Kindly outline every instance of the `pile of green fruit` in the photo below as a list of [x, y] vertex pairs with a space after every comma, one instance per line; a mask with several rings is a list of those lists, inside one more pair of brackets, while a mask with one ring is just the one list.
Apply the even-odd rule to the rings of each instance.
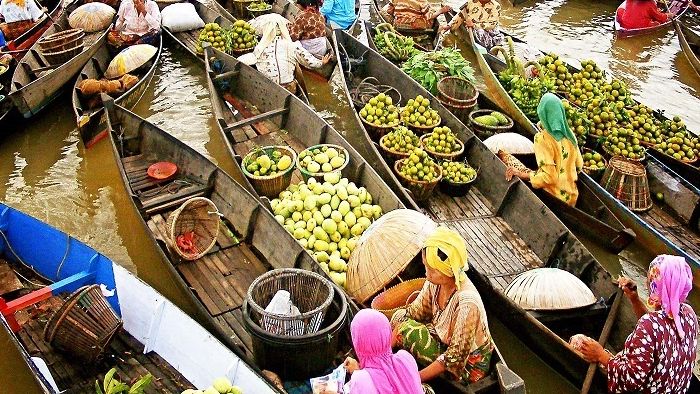
[[407, 153], [412, 152], [415, 148], [420, 146], [420, 140], [412, 131], [403, 126], [397, 126], [390, 132], [385, 135], [382, 139], [382, 145], [389, 150], [400, 153]]
[[204, 390], [197, 390], [189, 389], [185, 390], [180, 394], [243, 394], [243, 392], [238, 386], [234, 386], [228, 378], [224, 377], [220, 377], [215, 379], [211, 386]]
[[258, 43], [255, 28], [245, 21], [240, 20], [235, 21], [231, 30], [232, 49], [241, 51], [253, 48]]
[[479, 124], [479, 125], [491, 127], [502, 126], [511, 124], [511, 120], [506, 116], [500, 112], [496, 111], [492, 111], [490, 114], [482, 115], [473, 118], [473, 121]]
[[207, 23], [200, 32], [199, 36], [199, 40], [196, 47], [198, 53], [203, 53], [202, 42], [209, 42], [214, 48], [227, 53], [232, 47], [232, 38], [228, 31], [224, 29], [217, 23]]
[[555, 90], [560, 91], [569, 91], [569, 87], [572, 85], [574, 80], [572, 75], [564, 61], [560, 59], [558, 55], [551, 53], [539, 59], [539, 62], [547, 76], [554, 81]]
[[400, 118], [402, 123], [408, 126], [423, 127], [435, 126], [440, 124], [440, 117], [436, 110], [431, 108], [429, 100], [421, 95], [419, 95], [414, 99], [409, 99], [405, 107], [401, 108]]
[[419, 181], [432, 182], [439, 178], [441, 173], [440, 169], [425, 151], [423, 148], [415, 148], [409, 157], [402, 162], [403, 164], [399, 169], [401, 174], [407, 178], [414, 181]]
[[291, 157], [273, 149], [267, 148], [259, 148], [251, 151], [243, 160], [244, 166], [248, 173], [256, 177], [265, 176], [274, 176], [283, 173], [287, 170], [294, 164]]
[[589, 151], [583, 154], [583, 166], [590, 170], [600, 170], [605, 168], [605, 163], [602, 155], [596, 152]]
[[691, 162], [696, 160], [698, 156], [698, 150], [700, 147], [700, 143], [697, 136], [692, 136], [687, 130], [677, 131], [674, 136], [667, 139], [654, 147], [656, 149], [668, 155], [673, 157], [677, 160]]
[[357, 186], [346, 178], [342, 178], [339, 172], [324, 174], [324, 182], [319, 182], [312, 178], [306, 183], [292, 184], [275, 199], [271, 200], [271, 207], [276, 219], [304, 248], [313, 253], [315, 259], [338, 286], [345, 286], [347, 263], [360, 237], [372, 222], [382, 216], [382, 208], [378, 205], [372, 205], [373, 198], [365, 188]]
[[408, 59], [416, 50], [414, 46], [414, 41], [411, 37], [407, 37], [397, 33], [391, 23], [383, 23], [375, 26], [374, 42], [378, 52], [393, 62], [402, 62]]
[[603, 145], [606, 151], [613, 155], [623, 156], [629, 159], [636, 160], [642, 159], [645, 155], [644, 148], [640, 145], [639, 134], [634, 131], [629, 124], [623, 126], [615, 127], [612, 129], [605, 139]]
[[572, 105], [568, 100], [562, 98], [562, 104], [565, 110], [568, 124], [570, 128], [576, 136], [578, 144], [581, 145], [585, 144], [588, 135], [590, 130], [590, 126], [591, 122], [588, 118], [586, 112], [577, 107]]
[[381, 127], [398, 125], [399, 121], [399, 113], [397, 108], [393, 103], [392, 98], [384, 93], [381, 93], [370, 99], [359, 112], [360, 116], [368, 123], [372, 125]]
[[662, 136], [663, 134], [662, 125], [660, 121], [654, 117], [652, 109], [642, 104], [636, 104], [627, 110], [627, 115], [633, 130], [637, 132], [640, 136], [640, 140], [645, 143], [654, 145], [661, 142], [663, 140]]
[[463, 162], [458, 162], [444, 161], [439, 165], [441, 166], [443, 179], [452, 183], [467, 183], [471, 181], [476, 178], [477, 173], [475, 169], [468, 164]]
[[344, 151], [341, 151], [331, 146], [323, 145], [317, 147], [309, 148], [301, 152], [298, 157], [300, 167], [312, 174], [327, 173], [335, 171], [343, 167], [348, 159]]
[[272, 6], [263, 1], [258, 1], [260, 2], [254, 2], [247, 6], [248, 11], [264, 11], [268, 10], [272, 8]]
[[451, 154], [460, 150], [462, 145], [457, 136], [452, 132], [450, 128], [445, 126], [446, 127], [437, 127], [432, 130], [432, 132], [422, 139], [423, 146], [429, 153], [447, 154]]

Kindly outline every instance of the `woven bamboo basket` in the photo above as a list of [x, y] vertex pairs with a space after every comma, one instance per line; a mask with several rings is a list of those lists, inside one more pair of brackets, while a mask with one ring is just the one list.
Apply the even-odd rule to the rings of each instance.
[[698, 156], [695, 156], [694, 159], [690, 160], [686, 159], [678, 159], [657, 148], [652, 145], [651, 147], [652, 147], [658, 152], [674, 160], [687, 164], [693, 164], [697, 162], [698, 160]]
[[387, 289], [376, 296], [371, 303], [371, 308], [380, 311], [390, 319], [396, 311], [407, 306], [409, 304], [415, 299], [422, 288], [423, 288], [426, 278], [418, 278], [402, 282], [394, 286]]
[[527, 310], [553, 311], [574, 309], [586, 307], [596, 303], [596, 297], [588, 287], [577, 277], [567, 271], [555, 268], [536, 268], [518, 275], [505, 290], [506, 295], [517, 304]]
[[618, 156], [611, 158], [600, 182], [603, 187], [632, 211], [641, 212], [648, 210], [653, 206], [651, 198], [645, 166], [639, 162], [627, 160]]
[[466, 195], [474, 184], [478, 176], [478, 169], [477, 174], [474, 178], [467, 182], [453, 182], [443, 177], [439, 183], [439, 187], [440, 191], [450, 196], [455, 197], [461, 197]]
[[253, 47], [241, 49], [235, 49], [233, 48], [228, 51], [229, 52], [236, 57], [240, 56], [244, 54], [250, 53], [253, 51], [254, 47], [253, 45]]
[[[267, 146], [257, 150], [252, 151], [246, 155], [242, 162], [242, 171], [249, 180], [251, 184], [258, 194], [271, 198], [275, 198], [284, 190], [288, 187], [291, 182], [292, 177], [297, 161], [297, 157], [294, 150], [287, 146]], [[252, 160], [256, 160], [262, 151], [269, 154], [275, 151], [279, 152], [283, 155], [288, 156], [293, 160], [291, 166], [283, 172], [274, 175], [256, 176], [247, 170], [248, 163]]]
[[364, 304], [403, 273], [415, 257], [420, 253], [428, 236], [436, 230], [437, 224], [427, 216], [418, 211], [406, 209], [397, 209], [387, 213], [374, 222], [362, 235], [349, 259], [348, 266], [346, 288], [349, 294], [360, 303]]
[[38, 42], [39, 48], [41, 52], [54, 52], [59, 51], [77, 46], [78, 44], [82, 44], [84, 36], [84, 31], [81, 29], [67, 29], [42, 38]]
[[[334, 148], [345, 156], [346, 160], [342, 166], [331, 171], [328, 173], [340, 172], [348, 166], [350, 159], [348, 151], [344, 148], [338, 145], [330, 144], [319, 144], [307, 148], [303, 151], [311, 151], [325, 146], [330, 148]], [[323, 178], [326, 172], [322, 172], [312, 173], [303, 168], [300, 164], [300, 160], [298, 155], [296, 159], [296, 164], [301, 174], [304, 181], [308, 181], [312, 177], [318, 181], [323, 182]]]
[[403, 166], [406, 159], [395, 161], [394, 166], [394, 170], [401, 182], [411, 193], [416, 201], [424, 201], [431, 197], [434, 189], [442, 178], [442, 171], [440, 167], [436, 162], [433, 166], [437, 169], [438, 177], [431, 181], [419, 181], [410, 179], [403, 175], [400, 171]]
[[434, 128], [439, 126], [442, 122], [442, 118], [438, 116], [438, 119], [436, 123], [432, 125], [428, 126], [418, 126], [414, 124], [405, 123], [404, 125], [415, 133], [416, 135], [421, 136], [431, 132]]
[[60, 65], [67, 62], [82, 52], [83, 48], [82, 42], [80, 45], [72, 48], [63, 50], [56, 52], [46, 52], [42, 54], [49, 64], [54, 65]]
[[373, 141], [379, 141], [382, 137], [393, 129], [401, 123], [397, 120], [395, 123], [388, 125], [382, 126], [378, 126], [368, 123], [364, 118], [360, 117], [363, 124], [369, 135]]
[[[200, 258], [206, 254], [215, 244], [220, 230], [220, 215], [216, 206], [211, 200], [203, 197], [196, 197], [186, 201], [168, 217], [166, 225], [171, 246], [183, 260], [195, 260]], [[190, 232], [194, 233], [193, 246], [193, 252], [182, 250], [177, 241], [178, 236], [183, 235]]]
[[116, 314], [102, 294], [99, 286], [95, 284], [77, 289], [50, 318], [44, 330], [44, 340], [52, 346], [59, 350], [73, 355], [87, 362], [92, 362], [98, 359], [108, 346], [114, 336], [122, 326], [122, 321]]
[[459, 145], [459, 149], [455, 152], [449, 153], [440, 153], [433, 151], [426, 145], [424, 140], [428, 138], [430, 134], [425, 134], [420, 137], [421, 145], [425, 151], [429, 153], [432, 156], [443, 161], [453, 161], [457, 158], [464, 153], [465, 147], [461, 141], [456, 141]]
[[380, 139], [379, 144], [380, 148], [386, 158], [391, 161], [391, 163], [395, 162], [395, 161], [407, 158], [410, 156], [410, 153], [407, 153], [395, 151], [385, 146], [385, 142], [386, 134]]
[[[582, 168], [583, 172], [597, 179], [603, 174], [608, 165], [608, 161], [603, 156], [602, 159], [605, 167], [601, 168], [596, 167], [595, 169], [589, 166], [584, 165]], [[596, 154], [594, 153], [598, 153], [593, 150], [585, 147], [581, 148], [582, 154], [589, 153]]]
[[442, 79], [437, 83], [438, 99], [446, 108], [461, 120], [464, 124], [468, 124], [469, 120], [469, 115], [476, 105], [479, 96], [479, 92], [472, 83], [465, 79], [458, 77], [450, 76]]
[[[247, 291], [247, 300], [249, 307], [249, 314], [253, 321], [269, 331], [284, 336], [299, 336], [316, 333], [320, 328], [326, 312], [331, 303], [334, 296], [334, 290], [330, 281], [313, 272], [301, 269], [285, 268], [270, 271], [260, 276], [253, 281]], [[290, 293], [290, 302], [299, 309], [300, 314], [296, 316], [281, 315], [268, 312], [265, 309], [279, 290], [284, 290]]]
[[261, 10], [255, 9], [251, 9], [252, 4], [246, 7], [246, 9], [251, 18], [252, 19], [257, 17], [263, 15], [271, 13], [272, 7], [272, 5], [267, 4], [267, 7]]
[[472, 128], [479, 139], [484, 140], [492, 136], [497, 133], [501, 133], [509, 131], [514, 125], [514, 123], [512, 119], [506, 115], [503, 116], [506, 116], [510, 122], [509, 124], [496, 126], [489, 126], [480, 124], [474, 120], [477, 116], [487, 115], [491, 114], [494, 110], [482, 109], [472, 111], [469, 115], [469, 124]]

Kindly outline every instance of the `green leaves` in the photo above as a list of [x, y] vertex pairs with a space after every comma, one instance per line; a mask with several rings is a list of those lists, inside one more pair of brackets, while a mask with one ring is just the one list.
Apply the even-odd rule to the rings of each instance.
[[140, 378], [134, 385], [130, 386], [114, 378], [117, 371], [117, 368], [111, 368], [105, 375], [102, 388], [100, 387], [98, 379], [95, 382], [95, 388], [96, 394], [119, 394], [123, 393], [130, 394], [143, 394], [145, 389], [152, 383], [153, 377], [150, 373]]
[[474, 71], [467, 60], [462, 57], [459, 50], [451, 48], [447, 48], [430, 52], [417, 52], [408, 59], [401, 69], [433, 94], [437, 94], [437, 82], [441, 79], [447, 76], [457, 76], [468, 80], [474, 83]]

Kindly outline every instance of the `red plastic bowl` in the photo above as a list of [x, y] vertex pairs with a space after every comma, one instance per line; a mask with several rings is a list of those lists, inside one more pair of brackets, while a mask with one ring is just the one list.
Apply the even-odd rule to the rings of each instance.
[[171, 162], [158, 162], [149, 166], [147, 172], [150, 177], [159, 180], [165, 180], [173, 176], [177, 171], [177, 165]]

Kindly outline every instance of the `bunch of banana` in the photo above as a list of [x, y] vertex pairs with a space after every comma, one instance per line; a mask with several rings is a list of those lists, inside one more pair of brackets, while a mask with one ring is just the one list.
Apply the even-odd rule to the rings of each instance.
[[407, 60], [415, 51], [414, 44], [414, 40], [410, 37], [406, 37], [397, 33], [394, 28], [390, 23], [384, 23], [375, 27], [374, 43], [380, 53], [391, 61], [400, 62]]

